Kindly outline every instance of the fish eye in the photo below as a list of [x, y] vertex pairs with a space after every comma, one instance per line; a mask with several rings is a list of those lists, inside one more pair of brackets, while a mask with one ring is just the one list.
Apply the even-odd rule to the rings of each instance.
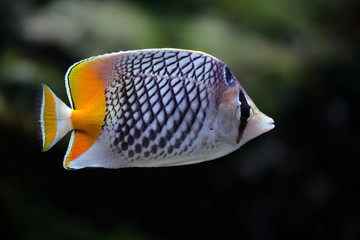
[[241, 103], [236, 107], [235, 112], [235, 116], [237, 120], [242, 122], [246, 122], [250, 121], [253, 117], [254, 113], [252, 108], [248, 105], [242, 104]]
[[241, 89], [239, 93], [239, 98], [240, 104], [236, 107], [235, 114], [238, 121], [243, 122], [247, 122], [253, 118], [254, 113], [252, 108], [248, 103], [244, 93]]
[[231, 84], [233, 82], [234, 78], [233, 74], [232, 73], [228, 67], [226, 65], [224, 68], [224, 78], [227, 84]]

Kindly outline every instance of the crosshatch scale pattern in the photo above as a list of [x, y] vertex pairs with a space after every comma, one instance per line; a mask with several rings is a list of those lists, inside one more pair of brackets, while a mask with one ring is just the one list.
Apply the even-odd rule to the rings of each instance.
[[208, 55], [195, 52], [177, 51], [163, 51], [142, 51], [135, 54], [124, 54], [119, 57], [116, 67], [117, 77], [105, 90], [107, 112], [101, 137], [113, 153], [118, 155], [124, 162], [147, 161], [160, 158], [167, 159], [182, 158], [200, 151], [216, 151], [216, 142], [206, 143], [201, 142], [206, 134], [206, 121], [211, 118], [209, 109], [215, 108], [218, 94], [225, 88], [222, 76], [223, 63], [219, 60]]

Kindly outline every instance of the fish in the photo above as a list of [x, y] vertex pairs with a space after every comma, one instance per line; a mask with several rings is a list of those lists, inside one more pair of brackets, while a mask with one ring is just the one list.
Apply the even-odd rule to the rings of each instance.
[[61, 139], [70, 132], [70, 139], [63, 163], [65, 169], [99, 168], [156, 167], [177, 166], [198, 163], [219, 158], [236, 150], [250, 140], [274, 128], [274, 120], [261, 112], [248, 95], [225, 63], [211, 55], [199, 51], [165, 48], [122, 51], [87, 58], [72, 65], [67, 71], [65, 77], [65, 85], [70, 107], [65, 104], [47, 85], [42, 84], [42, 92], [39, 122], [42, 142], [42, 151], [48, 151]]

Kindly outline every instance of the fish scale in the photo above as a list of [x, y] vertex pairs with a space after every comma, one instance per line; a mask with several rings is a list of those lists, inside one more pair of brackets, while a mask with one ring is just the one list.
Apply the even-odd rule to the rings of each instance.
[[[107, 111], [102, 137], [104, 143], [110, 143], [109, 147], [113, 153], [117, 154], [127, 163], [137, 161], [149, 161], [160, 157], [165, 158], [184, 157], [201, 150], [198, 144], [193, 144], [203, 135], [199, 134], [203, 128], [208, 108], [214, 95], [214, 87], [210, 88], [207, 84], [215, 83], [215, 79], [208, 78], [204, 82], [204, 75], [215, 69], [216, 62], [209, 56], [196, 53], [170, 52], [155, 52], [135, 55], [125, 55], [118, 60], [117, 69], [119, 78], [112, 82], [105, 91]], [[182, 73], [177, 77], [173, 77], [174, 73]], [[208, 75], [214, 77], [214, 73]]]

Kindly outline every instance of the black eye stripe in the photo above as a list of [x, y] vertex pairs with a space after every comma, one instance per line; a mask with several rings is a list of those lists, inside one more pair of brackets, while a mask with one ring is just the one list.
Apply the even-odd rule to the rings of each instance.
[[239, 99], [243, 105], [245, 102], [247, 105], [247, 101], [245, 96], [242, 90], [240, 90], [239, 97]]
[[241, 103], [241, 116], [240, 120], [243, 121], [247, 121], [250, 116], [250, 111], [251, 107], [248, 103], [244, 94], [242, 90], [240, 90], [239, 97], [239, 99]]
[[251, 107], [248, 103], [245, 96], [244, 92], [241, 90], [240, 89], [239, 98], [239, 99], [241, 103], [241, 110], [240, 122], [238, 130], [238, 134], [236, 140], [236, 144], [238, 144], [239, 143], [241, 139], [249, 118], [250, 116], [250, 111]]
[[242, 106], [241, 112], [241, 116], [240, 120], [243, 121], [247, 121], [250, 116], [250, 108], [243, 108]]
[[225, 81], [228, 83], [226, 84], [231, 84], [233, 81], [233, 75], [229, 68], [226, 66], [224, 68], [224, 75]]
[[237, 138], [236, 139], [236, 144], [237, 144], [239, 143], [241, 139], [245, 128], [247, 124], [247, 122], [245, 122], [241, 121], [239, 125]]

